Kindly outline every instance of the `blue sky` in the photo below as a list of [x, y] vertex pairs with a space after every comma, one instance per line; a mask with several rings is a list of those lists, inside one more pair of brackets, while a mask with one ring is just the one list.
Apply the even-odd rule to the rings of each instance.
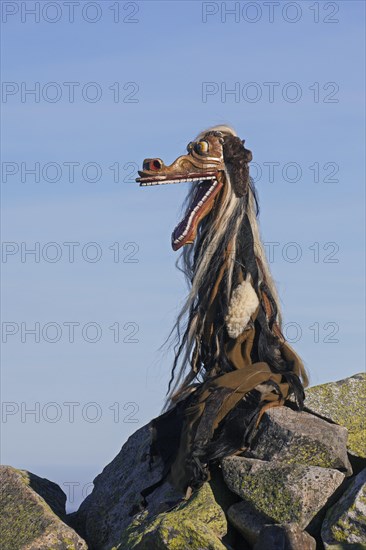
[[[177, 221], [188, 185], [141, 189], [133, 181], [136, 169], [145, 157], [158, 156], [170, 164], [200, 130], [218, 123], [232, 124], [254, 154], [253, 170], [260, 199], [262, 237], [273, 252], [271, 267], [280, 292], [287, 336], [304, 359], [313, 385], [348, 376], [364, 370], [364, 2], [275, 2], [272, 23], [266, 2], [238, 2], [236, 15], [225, 13], [235, 2], [119, 2], [119, 22], [115, 22], [117, 2], [79, 2], [71, 24], [65, 3], [40, 2], [39, 23], [29, 12], [36, 2], [3, 2], [2, 47], [2, 301], [3, 345], [2, 356], [3, 444], [2, 461], [57, 481], [68, 494], [68, 483], [75, 483], [73, 509], [92, 480], [113, 457], [130, 434], [160, 412], [169, 377], [173, 355], [158, 352], [175, 319], [186, 292], [184, 281], [174, 265], [177, 255], [170, 249], [170, 234]], [[37, 95], [24, 93], [33, 87]], [[74, 102], [68, 97], [73, 86]], [[24, 254], [33, 247], [37, 254]], [[74, 261], [68, 255], [73, 247]]]

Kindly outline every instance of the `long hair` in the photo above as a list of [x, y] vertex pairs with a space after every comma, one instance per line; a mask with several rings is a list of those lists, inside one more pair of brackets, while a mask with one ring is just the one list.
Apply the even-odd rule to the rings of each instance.
[[[176, 265], [184, 274], [190, 288], [188, 295], [168, 339], [175, 333], [175, 356], [171, 373], [164, 410], [179, 399], [191, 384], [203, 382], [209, 377], [233, 370], [224, 350], [225, 335], [225, 319], [233, 292], [240, 281], [239, 271], [250, 279], [259, 301], [259, 311], [256, 319], [255, 360], [267, 362], [275, 372], [283, 373], [290, 385], [299, 385], [294, 376], [289, 365], [282, 359], [279, 350], [279, 338], [281, 338], [281, 315], [278, 295], [270, 271], [260, 236], [257, 218], [259, 212], [257, 196], [253, 180], [250, 179], [248, 192], [243, 196], [238, 197], [234, 191], [229, 171], [225, 169], [225, 183], [219, 198], [208, 215], [199, 224], [196, 237], [192, 245], [184, 247]], [[219, 131], [226, 135], [236, 135], [233, 129], [227, 126], [216, 126], [200, 133], [196, 140], [201, 139], [207, 131]], [[196, 191], [193, 184], [182, 207], [188, 208]], [[208, 317], [214, 295], [218, 311], [213, 319]], [[209, 342], [203, 336], [209, 324], [212, 328]], [[268, 316], [268, 303], [271, 312]]]

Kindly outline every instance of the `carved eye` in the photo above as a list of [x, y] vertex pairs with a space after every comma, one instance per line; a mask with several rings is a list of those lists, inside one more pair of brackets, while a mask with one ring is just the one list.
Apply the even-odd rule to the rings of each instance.
[[189, 142], [189, 144], [187, 146], [187, 151], [189, 154], [192, 150], [194, 146], [194, 142]]
[[199, 141], [199, 142], [195, 144], [195, 151], [199, 154], [204, 154], [208, 152], [209, 146], [208, 142], [206, 141]]

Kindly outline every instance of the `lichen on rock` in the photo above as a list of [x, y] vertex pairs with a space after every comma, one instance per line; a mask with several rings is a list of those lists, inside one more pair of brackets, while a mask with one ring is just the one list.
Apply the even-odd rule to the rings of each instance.
[[325, 418], [329, 419], [338, 424], [348, 429], [348, 449], [353, 453], [359, 456], [366, 458], [366, 422], [365, 417], [366, 395], [366, 373], [360, 373], [342, 380], [312, 387], [307, 390], [305, 403], [306, 409]]
[[308, 413], [295, 411], [288, 407], [280, 407], [271, 409], [264, 414], [255, 437], [251, 445], [250, 451], [245, 454], [250, 458], [256, 458], [261, 460], [272, 461], [290, 464], [304, 464], [308, 466], [316, 466], [326, 468], [339, 469], [348, 475], [352, 475], [352, 468], [347, 455], [347, 430], [343, 427], [328, 422]]
[[323, 542], [326, 549], [332, 549], [337, 547], [337, 545], [363, 545], [364, 550], [366, 547], [366, 468], [354, 478], [338, 502], [329, 509], [324, 520], [321, 533]]
[[117, 548], [122, 550], [146, 550], [155, 549], [182, 550], [188, 548], [192, 550], [199, 550], [203, 548], [209, 550], [222, 550], [226, 548], [221, 541], [227, 531], [227, 524], [225, 515], [222, 509], [216, 502], [209, 484], [205, 483], [200, 490], [195, 493], [190, 500], [179, 505], [171, 511], [162, 513], [151, 519], [147, 511], [137, 515], [122, 535]]
[[305, 528], [326, 503], [328, 499], [344, 480], [344, 475], [337, 470], [294, 464], [287, 464], [250, 459], [243, 457], [231, 457], [223, 460], [222, 465], [224, 478], [229, 488], [252, 506], [254, 510], [268, 519], [267, 523], [277, 523], [281, 524], [294, 523], [298, 524], [301, 529]]
[[[67, 525], [62, 521], [66, 516], [64, 505], [67, 497], [56, 484], [23, 470], [18, 470], [9, 466], [0, 466], [0, 507], [1, 511], [0, 518], [1, 550], [87, 550], [86, 543]], [[59, 511], [60, 517], [56, 515], [55, 511]]]

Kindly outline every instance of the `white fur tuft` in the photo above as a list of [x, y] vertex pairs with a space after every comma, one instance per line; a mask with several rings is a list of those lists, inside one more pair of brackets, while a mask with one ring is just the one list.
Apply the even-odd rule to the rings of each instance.
[[228, 333], [231, 338], [237, 338], [245, 329], [252, 315], [260, 304], [256, 293], [250, 282], [247, 280], [239, 284], [233, 292], [230, 302], [228, 313], [225, 319]]

